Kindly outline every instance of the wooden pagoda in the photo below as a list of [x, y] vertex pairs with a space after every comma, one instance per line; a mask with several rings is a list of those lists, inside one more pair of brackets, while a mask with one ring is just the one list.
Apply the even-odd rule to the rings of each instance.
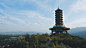
[[[52, 31], [52, 36], [57, 36], [59, 34], [63, 34], [63, 32], [66, 32], [67, 35], [67, 30], [70, 30], [70, 28], [65, 27], [63, 24], [63, 19], [62, 14], [62, 10], [58, 8], [59, 9], [55, 10], [55, 26], [52, 27], [54, 28], [50, 28], [48, 29]], [[53, 32], [54, 32], [54, 33], [53, 34]]]

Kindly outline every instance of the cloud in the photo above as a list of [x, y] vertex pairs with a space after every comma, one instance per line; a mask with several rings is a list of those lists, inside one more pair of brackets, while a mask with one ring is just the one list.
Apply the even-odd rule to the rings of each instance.
[[[17, 26], [14, 28], [17, 28], [17, 32], [19, 27], [19, 30], [24, 31], [48, 31], [50, 26], [51, 28], [54, 24], [54, 19], [55, 21], [54, 17], [55, 18], [54, 16], [55, 12], [54, 14], [55, 9], [59, 8], [58, 7], [59, 5], [61, 9], [61, 6], [64, 10], [69, 10], [65, 12], [66, 14], [67, 15], [62, 15], [66, 17], [64, 19], [68, 21], [70, 21], [65, 24], [71, 27], [71, 28], [79, 26], [83, 25], [82, 26], [85, 26], [85, 21], [82, 20], [85, 20], [86, 17], [84, 16], [81, 18], [77, 18], [81, 15], [77, 16], [79, 15], [74, 15], [75, 11], [80, 11], [78, 12], [85, 10], [86, 10], [86, 6], [85, 8], [86, 2], [85, 4], [86, 1], [84, 0], [78, 0], [77, 2], [73, 2], [75, 3], [71, 5], [69, 3], [66, 7], [62, 7], [62, 6], [66, 5], [66, 4], [68, 0], [62, 1], [64, 0], [57, 1], [59, 0], [52, 1], [54, 0], [42, 0], [44, 1], [38, 0], [23, 0], [19, 1], [21, 0], [16, 0], [14, 1], [8, 0], [6, 4], [5, 2], [7, 1], [0, 2], [0, 5], [4, 7], [0, 8], [0, 14], [1, 12], [0, 17], [0, 23], [3, 23], [1, 24], [0, 25], [0, 26], [3, 25], [4, 27], [5, 23], [7, 26], [8, 24], [10, 29], [7, 30], [9, 30], [12, 28], [10, 27]], [[71, 19], [75, 17], [76, 19], [75, 20]], [[70, 8], [67, 7], [71, 6], [70, 7]], [[71, 18], [70, 20], [68, 19]], [[84, 23], [84, 24], [81, 24], [83, 23]], [[75, 16], [72, 16], [73, 15]], [[13, 26], [10, 26], [11, 25]]]
[[25, 24], [25, 21], [21, 19], [14, 17], [10, 17], [11, 20], [14, 20], [19, 22]]
[[18, 26], [18, 25], [12, 22], [6, 20], [0, 19], [0, 23], [2, 23], [4, 25], [11, 25]]
[[[2, 17], [0, 18], [0, 23], [2, 23], [2, 25], [4, 27], [3, 29], [7, 29], [5, 28], [7, 24], [7, 26], [9, 25], [9, 28], [8, 29], [9, 31], [15, 31], [15, 30], [9, 30], [12, 29], [13, 26], [16, 26], [15, 28], [19, 28], [19, 30], [18, 29], [16, 31], [22, 30], [21, 31], [44, 31], [45, 30], [45, 31], [48, 30], [46, 28], [48, 28], [50, 25], [53, 25], [51, 24], [53, 21], [51, 18], [48, 18], [44, 16], [43, 15], [36, 11], [31, 11], [31, 10], [18, 10], [18, 11], [17, 10], [9, 10], [9, 12], [3, 9], [0, 8], [1, 11], [0, 12], [5, 15], [4, 16], [3, 15], [0, 15]], [[38, 27], [42, 27], [39, 30]], [[8, 6], [6, 6], [9, 9], [9, 7]], [[13, 25], [13, 26], [10, 25]], [[14, 21], [16, 21], [14, 22]], [[1, 24], [0, 25], [1, 26]], [[22, 26], [22, 25], [24, 25]], [[28, 30], [28, 29], [30, 29]], [[20, 28], [19, 27], [20, 27]], [[27, 28], [28, 28], [28, 29]], [[26, 30], [27, 29], [27, 30]]]
[[[9, 10], [13, 10], [9, 7], [4, 3], [0, 3], [1, 7], [1, 9]], [[3, 6], [3, 7], [2, 8], [2, 6]]]
[[74, 2], [70, 5], [68, 6], [70, 7], [66, 15], [65, 14], [65, 19], [66, 23], [65, 24], [69, 27], [73, 28], [78, 27], [86, 27], [85, 23], [86, 25], [86, 20], [85, 22], [86, 18], [86, 12], [85, 14], [86, 10], [85, 12], [86, 8], [86, 0], [78, 0]]
[[52, 22], [54, 21], [50, 18], [45, 17], [41, 14], [35, 11], [30, 11], [22, 10], [24, 11], [20, 11], [16, 12], [16, 14], [21, 15], [21, 16], [25, 18], [22, 19], [25, 19], [26, 16], [27, 20], [35, 22], [35, 21], [40, 23], [43, 24], [42, 22], [43, 20], [45, 24], [48, 20], [48, 22]]
[[86, 22], [85, 19], [86, 21], [86, 17], [78, 19], [77, 19], [73, 21], [66, 23], [66, 25], [70, 26], [72, 28], [79, 27], [83, 27], [81, 26], [85, 27], [86, 25], [85, 26]]
[[86, 0], [79, 0], [77, 1], [69, 7], [71, 7], [71, 10], [76, 12], [80, 10], [86, 10]]
[[53, 0], [46, 0], [42, 1], [38, 0], [22, 0], [26, 3], [27, 1], [28, 3], [32, 2], [42, 8], [48, 8], [49, 10], [49, 6], [47, 5], [50, 5], [46, 3], [48, 3], [52, 1]]

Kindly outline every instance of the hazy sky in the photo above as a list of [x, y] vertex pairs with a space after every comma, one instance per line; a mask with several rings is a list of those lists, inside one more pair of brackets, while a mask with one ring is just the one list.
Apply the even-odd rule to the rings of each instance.
[[55, 22], [55, 10], [59, 8], [58, 7], [63, 10], [63, 17], [64, 25], [67, 27], [73, 28], [78, 27], [86, 27], [86, 0], [0, 0], [0, 32], [7, 32], [16, 31], [14, 32], [21, 31], [26, 31], [24, 32], [29, 31], [44, 32], [50, 32], [49, 29], [50, 28], [54, 26]]

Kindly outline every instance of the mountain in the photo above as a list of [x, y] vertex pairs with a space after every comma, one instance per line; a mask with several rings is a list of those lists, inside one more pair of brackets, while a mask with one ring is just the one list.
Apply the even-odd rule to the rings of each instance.
[[38, 34], [43, 34], [43, 32], [0, 32], [0, 34], [5, 35], [3, 34], [11, 35], [15, 34], [20, 35], [22, 35], [27, 34], [25, 33], [32, 35], [30, 34], [35, 34], [40, 33]]
[[86, 40], [86, 27], [79, 27], [71, 29], [67, 32], [70, 34], [74, 36], [78, 36]]
[[72, 33], [71, 34], [71, 35], [76, 36], [78, 36], [86, 40], [86, 31], [80, 31], [82, 32]]
[[72, 33], [76, 33], [86, 31], [86, 27], [79, 27], [71, 29], [67, 32], [71, 34]]

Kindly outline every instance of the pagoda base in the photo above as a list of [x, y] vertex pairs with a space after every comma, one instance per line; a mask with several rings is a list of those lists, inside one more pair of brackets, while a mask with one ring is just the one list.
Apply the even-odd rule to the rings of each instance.
[[[68, 30], [71, 28], [61, 27], [54, 27], [49, 29], [52, 31], [52, 36], [55, 35], [53, 36], [58, 36], [59, 34], [63, 34], [63, 32], [66, 32], [66, 36], [68, 34], [67, 31]], [[54, 32], [56, 33], [53, 33]]]

